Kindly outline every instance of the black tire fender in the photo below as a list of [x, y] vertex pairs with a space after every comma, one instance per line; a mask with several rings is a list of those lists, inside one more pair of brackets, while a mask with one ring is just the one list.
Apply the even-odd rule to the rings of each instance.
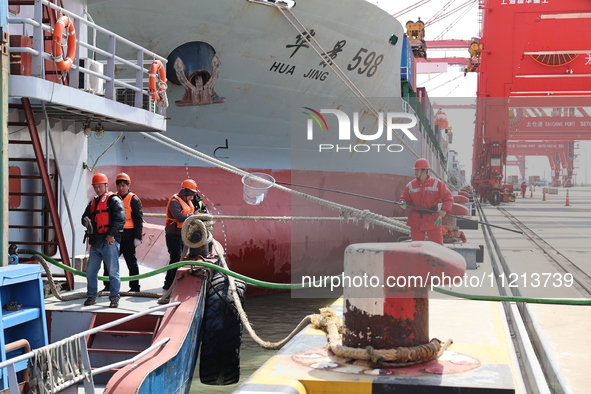
[[[228, 385], [238, 383], [240, 375], [240, 351], [243, 327], [238, 314], [232, 294], [229, 287], [229, 280], [226, 275], [216, 272], [208, 289], [202, 327], [199, 373], [201, 383], [209, 385]], [[246, 285], [242, 280], [234, 279], [241, 304], [244, 305]]]

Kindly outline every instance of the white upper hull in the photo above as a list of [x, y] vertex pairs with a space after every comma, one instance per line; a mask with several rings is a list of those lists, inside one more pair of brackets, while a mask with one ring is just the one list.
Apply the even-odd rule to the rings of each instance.
[[[89, 11], [96, 23], [136, 42], [165, 57], [178, 47], [188, 42], [202, 41], [212, 46], [221, 62], [219, 79], [215, 85], [216, 94], [226, 99], [224, 103], [189, 106], [177, 106], [185, 91], [184, 87], [168, 83], [169, 102], [167, 136], [209, 155], [218, 157], [229, 164], [242, 168], [258, 168], [392, 173], [413, 176], [408, 162], [422, 156], [437, 162], [417, 127], [413, 129], [418, 141], [411, 143], [408, 138], [404, 139], [403, 153], [346, 150], [350, 144], [400, 144], [400, 140], [387, 141], [385, 137], [375, 141], [338, 141], [336, 116], [325, 115], [330, 130], [327, 134], [317, 131], [313, 141], [306, 141], [307, 116], [301, 107], [309, 107], [316, 110], [333, 108], [347, 111], [353, 121], [353, 112], [369, 111], [355, 95], [354, 88], [383, 112], [402, 110], [400, 95], [400, 69], [403, 28], [397, 20], [374, 5], [359, 0], [339, 1], [314, 0], [300, 1], [292, 10], [297, 20], [287, 11], [285, 17], [278, 8], [242, 0], [169, 1], [164, 8], [161, 2], [140, 0], [94, 2]], [[103, 156], [99, 164], [120, 166], [165, 165], [204, 166], [198, 159], [189, 158], [142, 136], [126, 133], [126, 138]], [[335, 49], [340, 50], [333, 60], [355, 87], [347, 86], [339, 77], [340, 72], [322, 64], [323, 60], [311, 47], [297, 47], [307, 43], [299, 37], [303, 25], [328, 54]], [[100, 141], [90, 141], [90, 161], [97, 157], [116, 136], [112, 133]], [[376, 116], [366, 114], [360, 127], [363, 133], [372, 134], [378, 129]], [[320, 143], [346, 147], [337, 154], [317, 152]], [[400, 39], [395, 46], [388, 42], [393, 33]], [[395, 100], [377, 102], [375, 98], [391, 98]], [[299, 22], [299, 31], [290, 24]], [[149, 20], [148, 15], [156, 15], [153, 22]]]

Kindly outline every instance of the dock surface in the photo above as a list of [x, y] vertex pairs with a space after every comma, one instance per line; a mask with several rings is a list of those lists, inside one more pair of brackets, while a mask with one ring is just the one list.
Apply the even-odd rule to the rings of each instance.
[[[453, 343], [438, 362], [439, 369], [430, 364], [421, 365], [411, 373], [409, 368], [374, 370], [356, 367], [354, 362], [340, 362], [326, 348], [326, 335], [321, 331], [308, 327], [265, 364], [234, 392], [239, 393], [281, 392], [286, 393], [378, 393], [395, 388], [399, 392], [420, 392], [419, 386], [434, 393], [462, 388], [471, 392], [546, 392], [583, 393], [591, 386], [591, 377], [583, 371], [591, 357], [585, 349], [587, 328], [591, 323], [591, 307], [578, 305], [550, 305], [533, 303], [467, 300], [430, 292], [429, 336], [444, 341], [451, 338]], [[468, 269], [462, 286], [443, 288], [457, 292], [487, 296], [502, 295], [520, 297], [582, 300], [591, 298], [585, 282], [591, 283], [591, 225], [591, 187], [568, 188], [570, 202], [566, 203], [566, 188], [558, 188], [558, 194], [547, 194], [543, 202], [542, 188], [537, 188], [533, 194], [499, 206], [481, 204], [483, 217], [492, 224], [524, 233], [518, 233], [492, 227], [485, 233], [481, 224], [475, 229], [464, 229], [468, 242], [484, 246], [484, 253], [474, 268]], [[474, 369], [449, 368], [458, 357], [462, 360], [457, 364], [471, 364], [474, 358], [480, 365]], [[512, 319], [518, 321], [517, 328], [508, 323], [509, 310], [516, 314]], [[302, 357], [318, 357], [319, 363], [302, 363]], [[342, 302], [332, 307], [342, 314]], [[521, 343], [516, 342], [515, 336], [523, 337]], [[473, 216], [474, 220], [484, 220], [478, 216]]]

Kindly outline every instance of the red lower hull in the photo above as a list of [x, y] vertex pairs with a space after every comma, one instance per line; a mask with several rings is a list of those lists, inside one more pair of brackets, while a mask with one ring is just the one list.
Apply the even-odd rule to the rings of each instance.
[[[228, 263], [233, 270], [249, 277], [267, 281], [286, 283], [300, 280], [301, 275], [324, 275], [341, 274], [344, 250], [349, 244], [363, 242], [381, 242], [394, 241], [401, 235], [372, 225], [367, 228], [360, 222], [312, 221], [230, 220], [216, 220], [214, 227], [214, 237], [224, 246]], [[213, 215], [311, 217], [336, 217], [338, 212], [303, 198], [272, 188], [262, 204], [255, 206], [246, 204], [242, 199], [243, 187], [240, 176], [228, 173], [218, 168], [137, 166], [131, 167], [105, 166], [94, 170], [104, 172], [111, 179], [124, 170], [132, 179], [131, 190], [141, 198], [145, 213], [158, 213], [163, 214], [169, 197], [180, 190], [180, 183], [187, 178], [196, 179], [199, 193]], [[337, 172], [252, 169], [248, 172], [262, 172], [272, 175], [276, 181], [343, 191], [397, 202], [404, 186], [411, 178], [397, 175]], [[404, 213], [394, 204], [331, 192], [287, 186], [302, 192], [359, 209], [367, 209], [386, 216], [400, 216]], [[151, 252], [142, 258], [143, 262], [151, 266], [160, 266], [167, 263], [167, 251], [153, 248]], [[164, 218], [147, 218], [145, 222], [164, 225]], [[158, 249], [165, 248], [163, 236]], [[152, 238], [158, 237], [152, 228]]]

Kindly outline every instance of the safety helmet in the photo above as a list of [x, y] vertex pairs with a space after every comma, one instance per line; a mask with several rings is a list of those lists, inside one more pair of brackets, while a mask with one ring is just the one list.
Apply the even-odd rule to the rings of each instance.
[[196, 193], [197, 193], [197, 185], [195, 181], [191, 179], [187, 179], [182, 182], [181, 187], [184, 188], [188, 189], [193, 192]]
[[414, 165], [414, 169], [430, 169], [430, 165], [429, 163], [426, 159], [422, 158], [421, 158], [417, 160], [416, 161]]
[[119, 174], [118, 174], [116, 178], [116, 182], [120, 180], [124, 180], [129, 182], [130, 184], [131, 182], [129, 175], [123, 172]]
[[104, 173], [97, 173], [93, 176], [92, 181], [92, 185], [109, 183], [109, 181], [107, 177]]

